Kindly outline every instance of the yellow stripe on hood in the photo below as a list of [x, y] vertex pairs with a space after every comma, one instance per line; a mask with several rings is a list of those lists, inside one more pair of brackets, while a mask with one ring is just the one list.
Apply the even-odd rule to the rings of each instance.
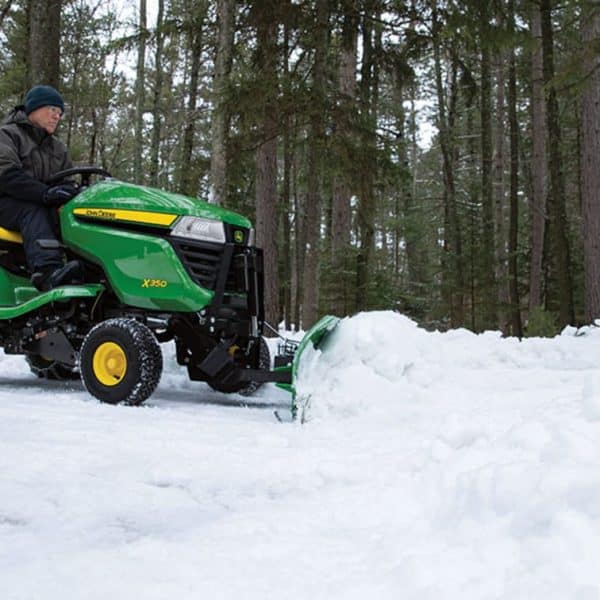
[[73, 212], [76, 216], [113, 221], [121, 221], [145, 224], [150, 225], [169, 226], [177, 219], [178, 215], [126, 209], [93, 208], [76, 208]]

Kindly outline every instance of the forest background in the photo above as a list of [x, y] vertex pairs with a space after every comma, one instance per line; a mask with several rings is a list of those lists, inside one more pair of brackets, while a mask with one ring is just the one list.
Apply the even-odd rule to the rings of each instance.
[[[255, 222], [258, 245], [264, 247], [267, 321], [306, 328], [327, 311], [342, 316], [362, 310], [395, 309], [432, 328], [500, 329], [507, 335], [551, 335], [567, 324], [589, 323], [600, 316], [600, 11], [598, 0], [462, 0], [154, 0], [150, 19], [146, 0], [107, 2], [103, 0], [0, 0], [0, 108], [6, 114], [34, 83], [56, 85], [69, 104], [59, 132], [77, 163], [100, 165], [119, 178], [204, 198], [246, 215]], [[423, 131], [434, 132], [427, 144], [420, 138]]]

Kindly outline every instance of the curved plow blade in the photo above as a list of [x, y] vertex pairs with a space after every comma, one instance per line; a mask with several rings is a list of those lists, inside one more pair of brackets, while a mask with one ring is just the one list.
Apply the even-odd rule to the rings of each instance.
[[287, 384], [278, 384], [278, 386], [292, 393], [292, 414], [295, 419], [301, 411], [301, 405], [305, 400], [300, 400], [297, 396], [295, 386], [300, 366], [303, 360], [304, 360], [315, 351], [321, 349], [324, 345], [327, 339], [335, 329], [340, 321], [338, 317], [327, 315], [320, 319], [303, 337], [295, 351], [291, 365], [286, 367], [282, 367], [282, 369], [291, 369], [291, 383]]

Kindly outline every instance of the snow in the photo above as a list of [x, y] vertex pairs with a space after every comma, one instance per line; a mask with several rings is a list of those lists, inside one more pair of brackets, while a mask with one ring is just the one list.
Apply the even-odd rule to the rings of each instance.
[[600, 599], [600, 504], [600, 328], [568, 329], [554, 339], [503, 339], [497, 332], [426, 332], [401, 314], [365, 313], [343, 320], [322, 349], [306, 355], [297, 384], [305, 422], [278, 422], [273, 412], [289, 416], [290, 397], [273, 386], [264, 386], [253, 400], [219, 394], [188, 380], [165, 345], [165, 371], [157, 391], [143, 407], [107, 406], [91, 398], [78, 382], [65, 384], [36, 380], [21, 357], [0, 355], [0, 593], [3, 600], [104, 599], [359, 599]]

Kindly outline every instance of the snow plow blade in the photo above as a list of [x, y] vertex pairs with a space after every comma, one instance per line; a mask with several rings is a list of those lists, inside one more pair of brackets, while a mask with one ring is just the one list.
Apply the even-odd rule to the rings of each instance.
[[292, 393], [292, 413], [295, 417], [296, 409], [296, 393], [295, 386], [299, 368], [303, 356], [309, 348], [318, 349], [323, 345], [325, 341], [334, 330], [340, 321], [338, 317], [328, 315], [323, 317], [307, 332], [294, 350], [293, 359], [287, 366], [278, 367], [274, 370], [291, 370], [291, 383], [278, 383], [277, 386]]

